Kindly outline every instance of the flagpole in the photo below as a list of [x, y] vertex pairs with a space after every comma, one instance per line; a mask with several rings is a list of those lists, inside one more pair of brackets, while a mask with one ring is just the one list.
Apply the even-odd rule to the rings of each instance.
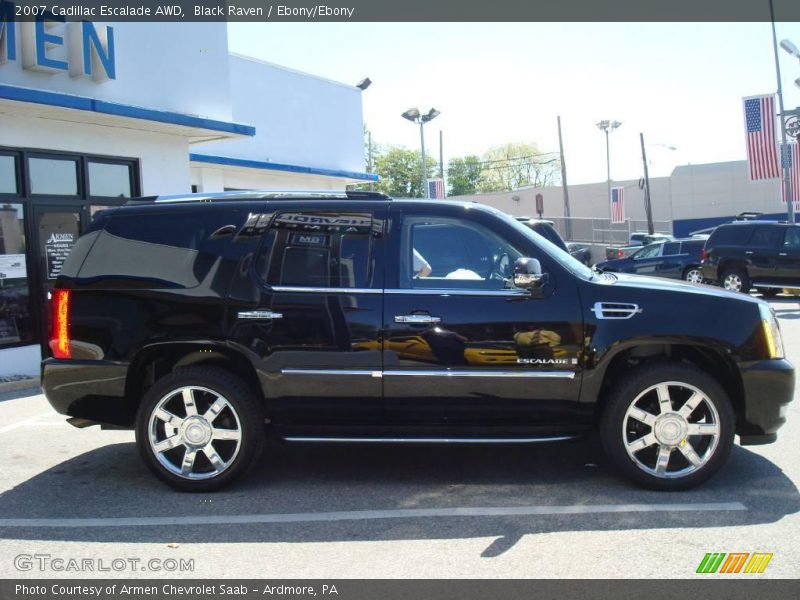
[[785, 157], [785, 153], [788, 147], [785, 121], [785, 117], [781, 78], [776, 30], [774, 14], [773, 0], [769, 0], [774, 56], [777, 80], [777, 93], [779, 105], [779, 117], [781, 132], [781, 143], [780, 162], [783, 184], [783, 189], [787, 204], [787, 221], [794, 224], [794, 209], [790, 178], [789, 175], [790, 171], [784, 165]]

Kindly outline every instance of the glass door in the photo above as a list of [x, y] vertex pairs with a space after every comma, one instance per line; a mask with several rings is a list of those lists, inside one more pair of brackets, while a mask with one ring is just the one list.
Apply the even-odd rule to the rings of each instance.
[[85, 210], [81, 205], [34, 205], [33, 210], [33, 229], [35, 237], [33, 244], [37, 274], [37, 286], [34, 306], [39, 307], [42, 346], [46, 346], [47, 338], [48, 311], [50, 294], [65, 261], [81, 232], [81, 225]]

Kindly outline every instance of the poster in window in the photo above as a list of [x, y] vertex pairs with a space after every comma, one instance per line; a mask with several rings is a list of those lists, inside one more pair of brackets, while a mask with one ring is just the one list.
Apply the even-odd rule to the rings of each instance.
[[25, 258], [25, 254], [2, 254], [0, 257], [0, 279], [22, 279], [27, 277]]
[[75, 242], [75, 234], [63, 232], [65, 233], [52, 233], [46, 242], [45, 248], [47, 267], [47, 276], [48, 280], [53, 280], [57, 278]]

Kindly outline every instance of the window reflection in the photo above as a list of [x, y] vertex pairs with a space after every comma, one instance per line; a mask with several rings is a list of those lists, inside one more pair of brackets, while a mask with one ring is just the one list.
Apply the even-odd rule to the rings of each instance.
[[17, 186], [16, 165], [16, 159], [14, 156], [4, 155], [0, 155], [0, 194], [17, 194], [18, 192]]
[[77, 161], [69, 159], [29, 158], [28, 165], [31, 188], [31, 193], [39, 195], [61, 195], [74, 196], [78, 195]]
[[88, 161], [89, 195], [95, 197], [131, 197], [131, 170], [129, 165], [121, 164], [113, 164]]
[[23, 210], [21, 204], [0, 204], [0, 345], [17, 343], [32, 339], [32, 326], [28, 300], [29, 294], [26, 264]]

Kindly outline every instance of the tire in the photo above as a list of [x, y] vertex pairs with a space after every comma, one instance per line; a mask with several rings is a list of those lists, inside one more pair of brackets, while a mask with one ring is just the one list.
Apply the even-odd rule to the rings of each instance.
[[[144, 395], [136, 418], [136, 440], [139, 451], [146, 465], [161, 479], [176, 490], [187, 492], [206, 492], [218, 490], [228, 485], [243, 474], [262, 455], [265, 439], [263, 409], [252, 390], [241, 379], [226, 371], [215, 367], [189, 367], [179, 369], [156, 382]], [[193, 450], [191, 465], [186, 461]]]
[[689, 266], [684, 272], [682, 277], [684, 281], [691, 283], [698, 284], [703, 283], [704, 280], [702, 274], [701, 268], [697, 266]]
[[[666, 491], [685, 490], [699, 485], [718, 471], [728, 459], [734, 442], [735, 416], [728, 397], [717, 381], [697, 368], [683, 363], [664, 362], [640, 368], [627, 377], [612, 390], [601, 416], [600, 436], [605, 451], [610, 460], [621, 473], [645, 488]], [[660, 393], [658, 386], [669, 391], [670, 407], [661, 408]], [[688, 420], [681, 416], [681, 409], [688, 410]], [[697, 400], [693, 409], [688, 405], [689, 399]], [[689, 427], [699, 432], [692, 436]]]
[[750, 278], [745, 270], [738, 268], [728, 268], [724, 270], [720, 279], [720, 285], [725, 289], [731, 291], [736, 291], [744, 293], [749, 293], [751, 286]]

